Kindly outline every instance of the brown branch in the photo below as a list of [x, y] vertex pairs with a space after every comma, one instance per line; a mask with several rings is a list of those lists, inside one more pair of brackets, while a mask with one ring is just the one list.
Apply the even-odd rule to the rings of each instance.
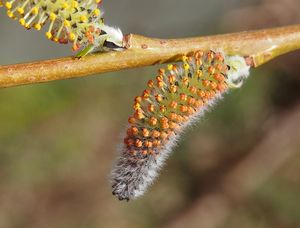
[[4, 66], [0, 66], [0, 87], [8, 87], [26, 84], [30, 84], [85, 76], [98, 73], [102, 73], [163, 63], [178, 61], [181, 55], [200, 50], [222, 50], [227, 54], [245, 56], [253, 67], [259, 66], [280, 55], [300, 49], [300, 25], [296, 25], [286, 27], [255, 31], [194, 38], [165, 40], [161, 39], [154, 39], [132, 34], [125, 36], [124, 43], [126, 50], [119, 52], [100, 53], [91, 55], [80, 59], [75, 59], [71, 57], [30, 63]]

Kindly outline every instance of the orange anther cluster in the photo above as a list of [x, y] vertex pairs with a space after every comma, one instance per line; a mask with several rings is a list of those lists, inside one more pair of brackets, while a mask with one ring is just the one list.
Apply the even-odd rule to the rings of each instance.
[[189, 89], [190, 92], [194, 94], [197, 92], [197, 87], [195, 86], [190, 86]]
[[143, 146], [143, 142], [139, 139], [138, 138], [135, 142], [135, 146], [138, 148], [141, 148]]
[[161, 74], [156, 77], [157, 82], [163, 82], [163, 76]]
[[224, 58], [222, 54], [218, 53], [215, 55], [215, 59], [219, 62], [224, 62]]
[[186, 101], [187, 99], [187, 95], [185, 93], [181, 93], [180, 96], [180, 100], [182, 101]]
[[134, 143], [133, 139], [127, 138], [125, 138], [124, 141], [125, 144], [129, 146], [132, 146]]
[[203, 106], [204, 102], [200, 99], [198, 101], [197, 99], [194, 106], [197, 108], [199, 108]]
[[212, 60], [214, 57], [214, 53], [211, 51], [207, 53], [207, 58], [208, 60]]
[[128, 135], [135, 136], [139, 133], [139, 131], [137, 127], [132, 127], [128, 129], [127, 132]]
[[162, 74], [161, 75], [165, 73], [165, 69], [164, 68], [160, 68], [158, 72], [160, 73], [158, 74]]
[[217, 64], [216, 67], [217, 71], [222, 71], [222, 70], [224, 66], [221, 64]]
[[135, 114], [134, 112], [134, 117], [139, 120], [141, 120], [145, 118], [145, 117], [142, 110], [138, 109], [140, 110], [136, 110]]
[[147, 85], [148, 85], [149, 88], [153, 88], [154, 86], [154, 81], [153, 80], [149, 80]]
[[164, 82], [162, 81], [157, 81], [157, 87], [162, 88], [164, 87]]
[[165, 130], [169, 128], [169, 123], [163, 123], [162, 125], [161, 123], [161, 127], [164, 131]]
[[163, 97], [162, 96], [158, 94], [158, 95], [155, 96], [157, 102], [161, 102], [163, 99]]
[[166, 132], [162, 132], [160, 136], [162, 140], [166, 140], [168, 138], [168, 134]]
[[150, 134], [149, 130], [145, 128], [142, 130], [142, 133], [144, 137], [148, 137]]
[[208, 87], [210, 85], [210, 81], [208, 80], [203, 80], [202, 83], [204, 87]]
[[156, 147], [158, 147], [161, 143], [161, 141], [159, 140], [154, 140], [153, 142], [153, 146]]
[[170, 84], [172, 84], [176, 82], [176, 76], [174, 75], [169, 75], [169, 80]]
[[210, 84], [210, 88], [213, 90], [215, 90], [217, 88], [218, 84], [215, 82], [211, 82]]
[[155, 129], [152, 133], [152, 136], [155, 138], [159, 138], [160, 136], [160, 132], [156, 130]]
[[182, 80], [182, 84], [186, 86], [188, 86], [189, 82], [189, 78], [188, 77], [184, 77]]
[[166, 111], [166, 106], [162, 105], [160, 107], [160, 111], [161, 113], [165, 113]]
[[129, 117], [128, 122], [128, 123], [132, 124], [136, 123], [136, 119], [133, 117]]
[[155, 117], [151, 117], [149, 120], [149, 124], [152, 126], [155, 126], [157, 123], [158, 122], [156, 118]]
[[195, 104], [196, 100], [194, 97], [188, 97], [187, 102], [190, 106], [193, 106]]
[[189, 106], [187, 111], [188, 113], [188, 115], [193, 115], [195, 113], [195, 109], [193, 107]]
[[169, 107], [173, 109], [176, 109], [178, 105], [179, 104], [175, 101], [171, 101]]
[[180, 108], [180, 111], [184, 113], [188, 111], [188, 107], [184, 105], [183, 104]]
[[219, 73], [215, 73], [217, 74], [214, 74], [214, 79], [218, 81], [219, 82], [223, 82], [225, 79], [225, 77]]
[[171, 114], [170, 112], [169, 119], [172, 121], [177, 121], [177, 114], [173, 112]]
[[135, 97], [134, 101], [137, 103], [138, 103], [142, 102], [142, 98], [140, 96], [136, 96], [138, 97]]
[[207, 70], [209, 74], [214, 74], [215, 70], [216, 69], [212, 66], [209, 66]]
[[149, 141], [145, 141], [145, 147], [150, 148], [152, 148], [153, 144], [153, 143]]
[[168, 121], [169, 121], [167, 117], [163, 117], [160, 119], [160, 123], [164, 124], [162, 123], [168, 123]]
[[203, 90], [198, 90], [197, 93], [198, 96], [202, 98], [205, 98], [205, 91]]
[[148, 111], [150, 112], [154, 112], [155, 110], [155, 106], [153, 104], [149, 104], [148, 107]]
[[174, 130], [179, 128], [179, 125], [178, 124], [174, 122], [170, 122], [169, 125], [170, 129], [173, 129]]
[[158, 73], [155, 80], [149, 80], [147, 84], [147, 89], [143, 91], [142, 95], [135, 98], [134, 107], [134, 115], [128, 119], [130, 126], [127, 132], [127, 136], [124, 142], [127, 148], [129, 153], [135, 156], [157, 156], [170, 139], [180, 132], [182, 127], [186, 125], [202, 108], [206, 106], [209, 101], [215, 98], [217, 94], [226, 90], [227, 86], [226, 82], [227, 66], [224, 62], [224, 56], [220, 53], [208, 52], [204, 53], [199, 51], [192, 56], [185, 56], [182, 58], [183, 64], [181, 69], [175, 65], [170, 65], [165, 69], [159, 69]]
[[170, 92], [172, 93], [176, 93], [177, 91], [177, 86], [173, 85], [171, 85], [170, 88]]
[[197, 59], [197, 60], [203, 57], [204, 53], [203, 51], [197, 51], [195, 54], [195, 59]]
[[151, 93], [151, 91], [147, 89], [145, 90], [144, 91], [142, 97], [144, 99], [148, 99]]

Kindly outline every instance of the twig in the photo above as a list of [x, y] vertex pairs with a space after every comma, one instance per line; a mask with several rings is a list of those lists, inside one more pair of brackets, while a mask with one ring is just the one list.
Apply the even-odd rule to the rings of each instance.
[[154, 39], [132, 34], [126, 36], [124, 40], [124, 46], [126, 50], [119, 52], [100, 53], [88, 56], [81, 59], [75, 59], [71, 57], [21, 64], [4, 66], [0, 66], [0, 87], [9, 87], [21, 85], [52, 81], [85, 76], [98, 73], [117, 71], [131, 68], [140, 67], [163, 63], [178, 61], [181, 56], [199, 50], [221, 50], [230, 55], [238, 55], [246, 57], [250, 65], [257, 67], [271, 60], [280, 55], [300, 49], [300, 25], [295, 25], [280, 28], [238, 33], [194, 38], [165, 40], [161, 39]]

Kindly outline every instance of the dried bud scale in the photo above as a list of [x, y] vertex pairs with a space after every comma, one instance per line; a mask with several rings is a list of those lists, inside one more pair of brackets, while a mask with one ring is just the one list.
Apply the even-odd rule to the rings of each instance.
[[7, 16], [20, 22], [19, 23], [27, 29], [34, 28], [40, 31], [43, 25], [48, 24], [48, 28], [45, 34], [47, 38], [58, 43], [66, 43], [71, 42], [73, 50], [76, 51], [83, 48], [89, 48], [84, 52], [89, 52], [95, 48], [101, 49], [105, 49], [106, 42], [113, 42], [114, 48], [122, 46], [123, 35], [119, 29], [115, 29], [104, 25], [102, 16], [104, 16], [100, 8], [102, 0], [22, 0], [3, 0], [0, 5], [4, 5], [7, 9]]
[[176, 142], [180, 134], [194, 121], [204, 114], [203, 112], [225, 93], [229, 88], [241, 83], [242, 79], [248, 76], [249, 68], [242, 57], [231, 57], [225, 56], [221, 53], [216, 53], [212, 51], [206, 52], [199, 51], [192, 56], [183, 56], [181, 66], [174, 65], [170, 65], [165, 69], [160, 69], [155, 79], [148, 82], [147, 87], [141, 95], [135, 98], [133, 107], [134, 111], [133, 115], [128, 119], [129, 124], [123, 144], [120, 149], [120, 156], [111, 174], [113, 193], [121, 200], [128, 200], [136, 198], [142, 195], [153, 181], [157, 175], [159, 170], [168, 156]]

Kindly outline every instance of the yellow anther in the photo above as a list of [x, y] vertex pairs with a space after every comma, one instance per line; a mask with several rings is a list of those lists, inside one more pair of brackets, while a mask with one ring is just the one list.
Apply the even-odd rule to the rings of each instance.
[[34, 27], [35, 29], [39, 31], [41, 28], [41, 24], [37, 23], [39, 24], [35, 24]]
[[52, 37], [52, 36], [51, 32], [46, 32], [46, 34], [45, 34], [48, 39], [51, 39]]
[[50, 20], [53, 21], [55, 20], [57, 16], [55, 15], [57, 14], [51, 13], [50, 16]]
[[66, 2], [62, 4], [62, 8], [65, 9], [69, 7], [69, 6]]
[[202, 77], [203, 73], [201, 70], [197, 70], [196, 73], [198, 77]]
[[22, 19], [19, 19], [19, 23], [23, 26], [25, 26], [25, 22], [26, 23], [24, 18], [20, 18]]
[[14, 14], [9, 10], [7, 12], [7, 16], [11, 18], [14, 18]]
[[64, 26], [69, 27], [71, 26], [70, 22], [67, 20], [64, 21]]
[[87, 21], [87, 17], [83, 15], [81, 16], [80, 17], [80, 21], [85, 22]]
[[141, 106], [139, 103], [135, 103], [133, 107], [135, 111], [136, 110], [138, 110], [142, 107]]
[[189, 70], [190, 69], [190, 65], [186, 63], [183, 65], [184, 70]]
[[74, 33], [70, 33], [69, 36], [70, 41], [74, 41], [76, 37]]
[[95, 9], [93, 13], [94, 13], [95, 16], [99, 16], [101, 13], [102, 12], [98, 9]]
[[72, 6], [73, 8], [77, 8], [78, 6], [78, 2], [76, 1], [72, 1]]
[[32, 9], [32, 13], [36, 15], [37, 15], [39, 11], [37, 7], [33, 7]]
[[173, 64], [169, 64], [167, 67], [169, 71], [172, 71], [173, 69]]
[[12, 7], [12, 3], [10, 2], [6, 2], [5, 5], [7, 9], [11, 9]]
[[20, 7], [20, 8], [17, 9], [18, 13], [23, 14], [24, 14], [24, 9]]
[[183, 62], [187, 62], [188, 61], [188, 57], [186, 56], [182, 56], [182, 60]]

